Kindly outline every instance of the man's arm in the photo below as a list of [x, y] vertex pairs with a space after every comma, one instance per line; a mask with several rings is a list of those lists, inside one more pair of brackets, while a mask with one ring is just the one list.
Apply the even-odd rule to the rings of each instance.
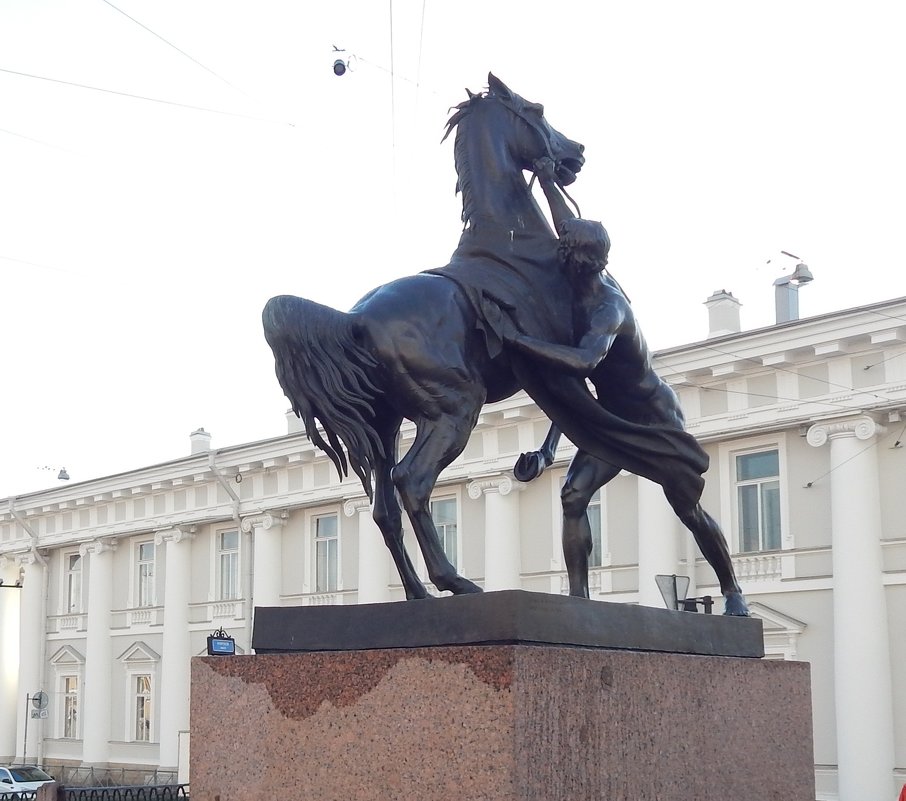
[[555, 163], [549, 158], [537, 159], [534, 165], [535, 173], [550, 208], [551, 215], [555, 230], [559, 234], [562, 223], [566, 220], [575, 219], [575, 215], [558, 188], [558, 182]]
[[509, 342], [515, 349], [531, 357], [546, 366], [565, 372], [587, 377], [601, 362], [611, 347], [616, 334], [606, 334], [586, 335], [578, 348], [550, 343], [524, 334], [518, 334]]
[[504, 333], [504, 339], [516, 350], [529, 356], [548, 367], [584, 377], [590, 375], [606, 356], [626, 321], [626, 313], [620, 304], [605, 303], [594, 315], [590, 323], [589, 330], [582, 338], [577, 347], [555, 344], [541, 340], [511, 329], [512, 333]]

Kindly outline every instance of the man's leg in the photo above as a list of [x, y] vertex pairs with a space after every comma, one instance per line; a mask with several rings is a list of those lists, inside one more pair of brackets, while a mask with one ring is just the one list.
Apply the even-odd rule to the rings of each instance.
[[737, 580], [726, 540], [717, 522], [698, 503], [691, 505], [668, 487], [663, 488], [668, 501], [681, 521], [691, 532], [701, 552], [717, 576], [725, 602], [725, 615], [748, 616], [749, 610]]
[[588, 558], [592, 549], [592, 538], [587, 513], [588, 504], [596, 491], [619, 473], [620, 468], [600, 460], [582, 451], [578, 451], [571, 462], [561, 494], [563, 517], [562, 541], [570, 588], [570, 595], [588, 598]]

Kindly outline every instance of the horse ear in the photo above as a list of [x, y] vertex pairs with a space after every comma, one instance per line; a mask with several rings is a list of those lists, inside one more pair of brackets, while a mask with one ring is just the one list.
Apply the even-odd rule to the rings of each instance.
[[511, 99], [513, 94], [511, 90], [499, 79], [490, 72], [488, 73], [488, 85], [490, 92], [504, 99]]

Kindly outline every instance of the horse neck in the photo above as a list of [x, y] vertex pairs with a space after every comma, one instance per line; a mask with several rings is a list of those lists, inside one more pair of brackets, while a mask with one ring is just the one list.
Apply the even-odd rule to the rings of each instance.
[[539, 206], [529, 190], [520, 167], [509, 153], [504, 144], [491, 138], [486, 131], [484, 138], [474, 137], [463, 146], [462, 157], [456, 160], [462, 194], [465, 221], [470, 228], [497, 228], [520, 234], [554, 236], [552, 231]]

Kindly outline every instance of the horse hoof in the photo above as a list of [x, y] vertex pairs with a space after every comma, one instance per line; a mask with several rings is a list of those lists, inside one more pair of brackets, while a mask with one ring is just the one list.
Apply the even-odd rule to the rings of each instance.
[[735, 616], [750, 616], [750, 612], [744, 597], [741, 593], [732, 593], [725, 596], [725, 606], [724, 615]]
[[544, 471], [544, 466], [541, 453], [536, 451], [521, 454], [514, 467], [514, 477], [519, 481], [523, 483], [528, 483], [539, 477]]

